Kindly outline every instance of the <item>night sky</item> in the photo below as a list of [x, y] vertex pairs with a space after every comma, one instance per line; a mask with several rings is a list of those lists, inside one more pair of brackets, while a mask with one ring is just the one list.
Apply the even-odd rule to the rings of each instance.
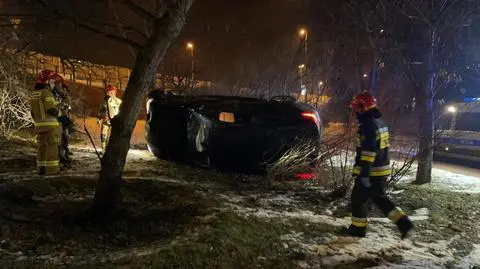
[[[170, 74], [175, 68], [180, 76], [190, 72], [190, 58], [185, 48], [186, 41], [192, 41], [195, 45], [195, 61], [197, 78], [205, 80], [219, 81], [236, 72], [240, 68], [256, 70], [260, 73], [273, 65], [296, 71], [296, 64], [301, 63], [300, 43], [298, 32], [299, 26], [306, 26], [309, 30], [309, 52], [332, 50], [334, 63], [317, 63], [317, 66], [338, 67], [343, 69], [321, 71], [323, 77], [334, 77], [340, 84], [333, 87], [343, 88], [351, 87], [361, 74], [369, 73], [372, 63], [372, 55], [366, 50], [362, 51], [357, 62], [352, 61], [357, 44], [353, 43], [355, 32], [350, 33], [362, 20], [355, 10], [350, 10], [349, 15], [345, 15], [342, 4], [343, 0], [196, 0], [190, 12], [187, 23], [180, 36], [176, 41], [159, 67], [159, 71]], [[53, 55], [90, 61], [94, 63], [132, 67], [134, 56], [126, 45], [76, 27], [64, 21], [53, 22], [38, 16], [26, 32], [32, 33], [35, 42], [28, 48]], [[107, 7], [106, 1], [89, 1], [98, 8], [86, 7], [86, 0], [49, 0], [61, 5], [76, 6], [73, 12], [84, 12], [89, 18], [96, 16], [101, 18], [103, 14], [111, 15], [115, 12]], [[470, 76], [465, 75], [461, 85], [454, 85], [459, 90], [464, 87], [469, 94], [480, 94], [477, 72]], [[480, 58], [468, 55], [457, 47], [454, 48], [460, 52], [462, 60], [454, 64], [460, 68], [477, 65]], [[376, 1], [352, 1], [353, 6], [363, 5], [365, 10], [371, 10], [367, 7]], [[294, 57], [293, 61], [287, 60], [280, 63], [277, 58]], [[310, 58], [313, 62], [319, 60], [318, 54]], [[250, 65], [256, 62], [261, 63], [253, 69]], [[410, 35], [403, 42], [411, 44]], [[18, 0], [27, 3], [37, 3], [36, 1]], [[130, 17], [119, 15], [123, 19], [132, 20]], [[467, 51], [478, 51], [478, 44], [474, 48]], [[449, 93], [456, 94], [460, 92], [455, 90]], [[370, 14], [375, 18], [380, 18], [375, 14]], [[417, 29], [410, 25], [409, 30]], [[382, 27], [381, 23], [373, 28]], [[363, 39], [369, 38], [363, 33]], [[368, 44], [368, 40], [363, 40], [364, 44]], [[331, 73], [336, 71], [339, 75]]]
[[[281, 49], [294, 51], [298, 49], [298, 39], [297, 32], [299, 26], [307, 24], [308, 18], [308, 0], [197, 0], [191, 10], [187, 24], [179, 38], [172, 47], [163, 63], [165, 69], [171, 69], [174, 61], [179, 65], [189, 61], [185, 51], [185, 41], [191, 41], [195, 42], [195, 55], [198, 74], [206, 78], [214, 79], [233, 70], [233, 66], [257, 55], [267, 55], [273, 46], [281, 46]], [[82, 59], [104, 64], [119, 65], [129, 67], [133, 61], [132, 54], [126, 46], [118, 42], [94, 35], [81, 29], [67, 30], [65, 24], [59, 24], [51, 27], [50, 31], [59, 34], [39, 42], [35, 45], [37, 49], [49, 53]]]

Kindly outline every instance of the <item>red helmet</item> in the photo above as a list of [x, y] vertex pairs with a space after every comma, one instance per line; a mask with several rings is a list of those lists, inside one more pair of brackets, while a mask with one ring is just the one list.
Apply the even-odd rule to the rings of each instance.
[[376, 98], [366, 91], [354, 97], [351, 103], [351, 108], [352, 108], [357, 112], [361, 112], [359, 113], [365, 112], [376, 107], [377, 103]]
[[118, 91], [117, 90], [115, 86], [109, 85], [106, 87], [106, 92], [116, 91], [114, 92]]
[[57, 76], [52, 70], [47, 70], [47, 69], [39, 72], [37, 79], [37, 83], [40, 83], [45, 84], [51, 79], [56, 79], [56, 75]]

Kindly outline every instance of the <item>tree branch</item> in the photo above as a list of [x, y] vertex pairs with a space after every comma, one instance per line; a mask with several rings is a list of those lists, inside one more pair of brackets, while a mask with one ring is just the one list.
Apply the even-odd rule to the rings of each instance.
[[86, 23], [81, 22], [74, 18], [65, 14], [59, 10], [50, 6], [45, 0], [36, 0], [40, 5], [46, 9], [51, 11], [56, 17], [56, 19], [69, 21], [73, 23], [79, 27], [94, 33], [111, 39], [131, 46], [138, 49], [142, 46], [140, 44], [130, 39], [103, 31]]
[[151, 13], [146, 10], [142, 7], [131, 0], [123, 0], [124, 4], [134, 13], [139, 17], [146, 20], [150, 20], [155, 19], [155, 16]]

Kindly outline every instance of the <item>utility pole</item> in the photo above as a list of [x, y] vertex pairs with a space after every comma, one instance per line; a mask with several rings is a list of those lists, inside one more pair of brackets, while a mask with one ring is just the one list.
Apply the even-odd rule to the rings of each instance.
[[194, 72], [195, 68], [194, 53], [194, 44], [192, 42], [188, 42], [187, 45], [187, 51], [188, 49], [191, 53], [191, 81], [192, 89], [194, 86], [194, 78], [195, 80]]
[[300, 79], [301, 95], [304, 95], [305, 101], [306, 103], [307, 101], [307, 95], [308, 97], [306, 86], [306, 81], [305, 77], [307, 73], [307, 68], [308, 68], [307, 64], [308, 60], [308, 33], [306, 29], [302, 27], [299, 31], [300, 42], [301, 41], [303, 41], [304, 55], [304, 63], [300, 65], [299, 64], [300, 74]]

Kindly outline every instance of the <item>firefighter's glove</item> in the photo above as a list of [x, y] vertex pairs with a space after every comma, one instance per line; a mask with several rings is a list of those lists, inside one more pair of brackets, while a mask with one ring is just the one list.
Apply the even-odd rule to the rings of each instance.
[[371, 186], [371, 182], [369, 177], [358, 177], [357, 179], [361, 185], [362, 184], [365, 188], [370, 188]]

